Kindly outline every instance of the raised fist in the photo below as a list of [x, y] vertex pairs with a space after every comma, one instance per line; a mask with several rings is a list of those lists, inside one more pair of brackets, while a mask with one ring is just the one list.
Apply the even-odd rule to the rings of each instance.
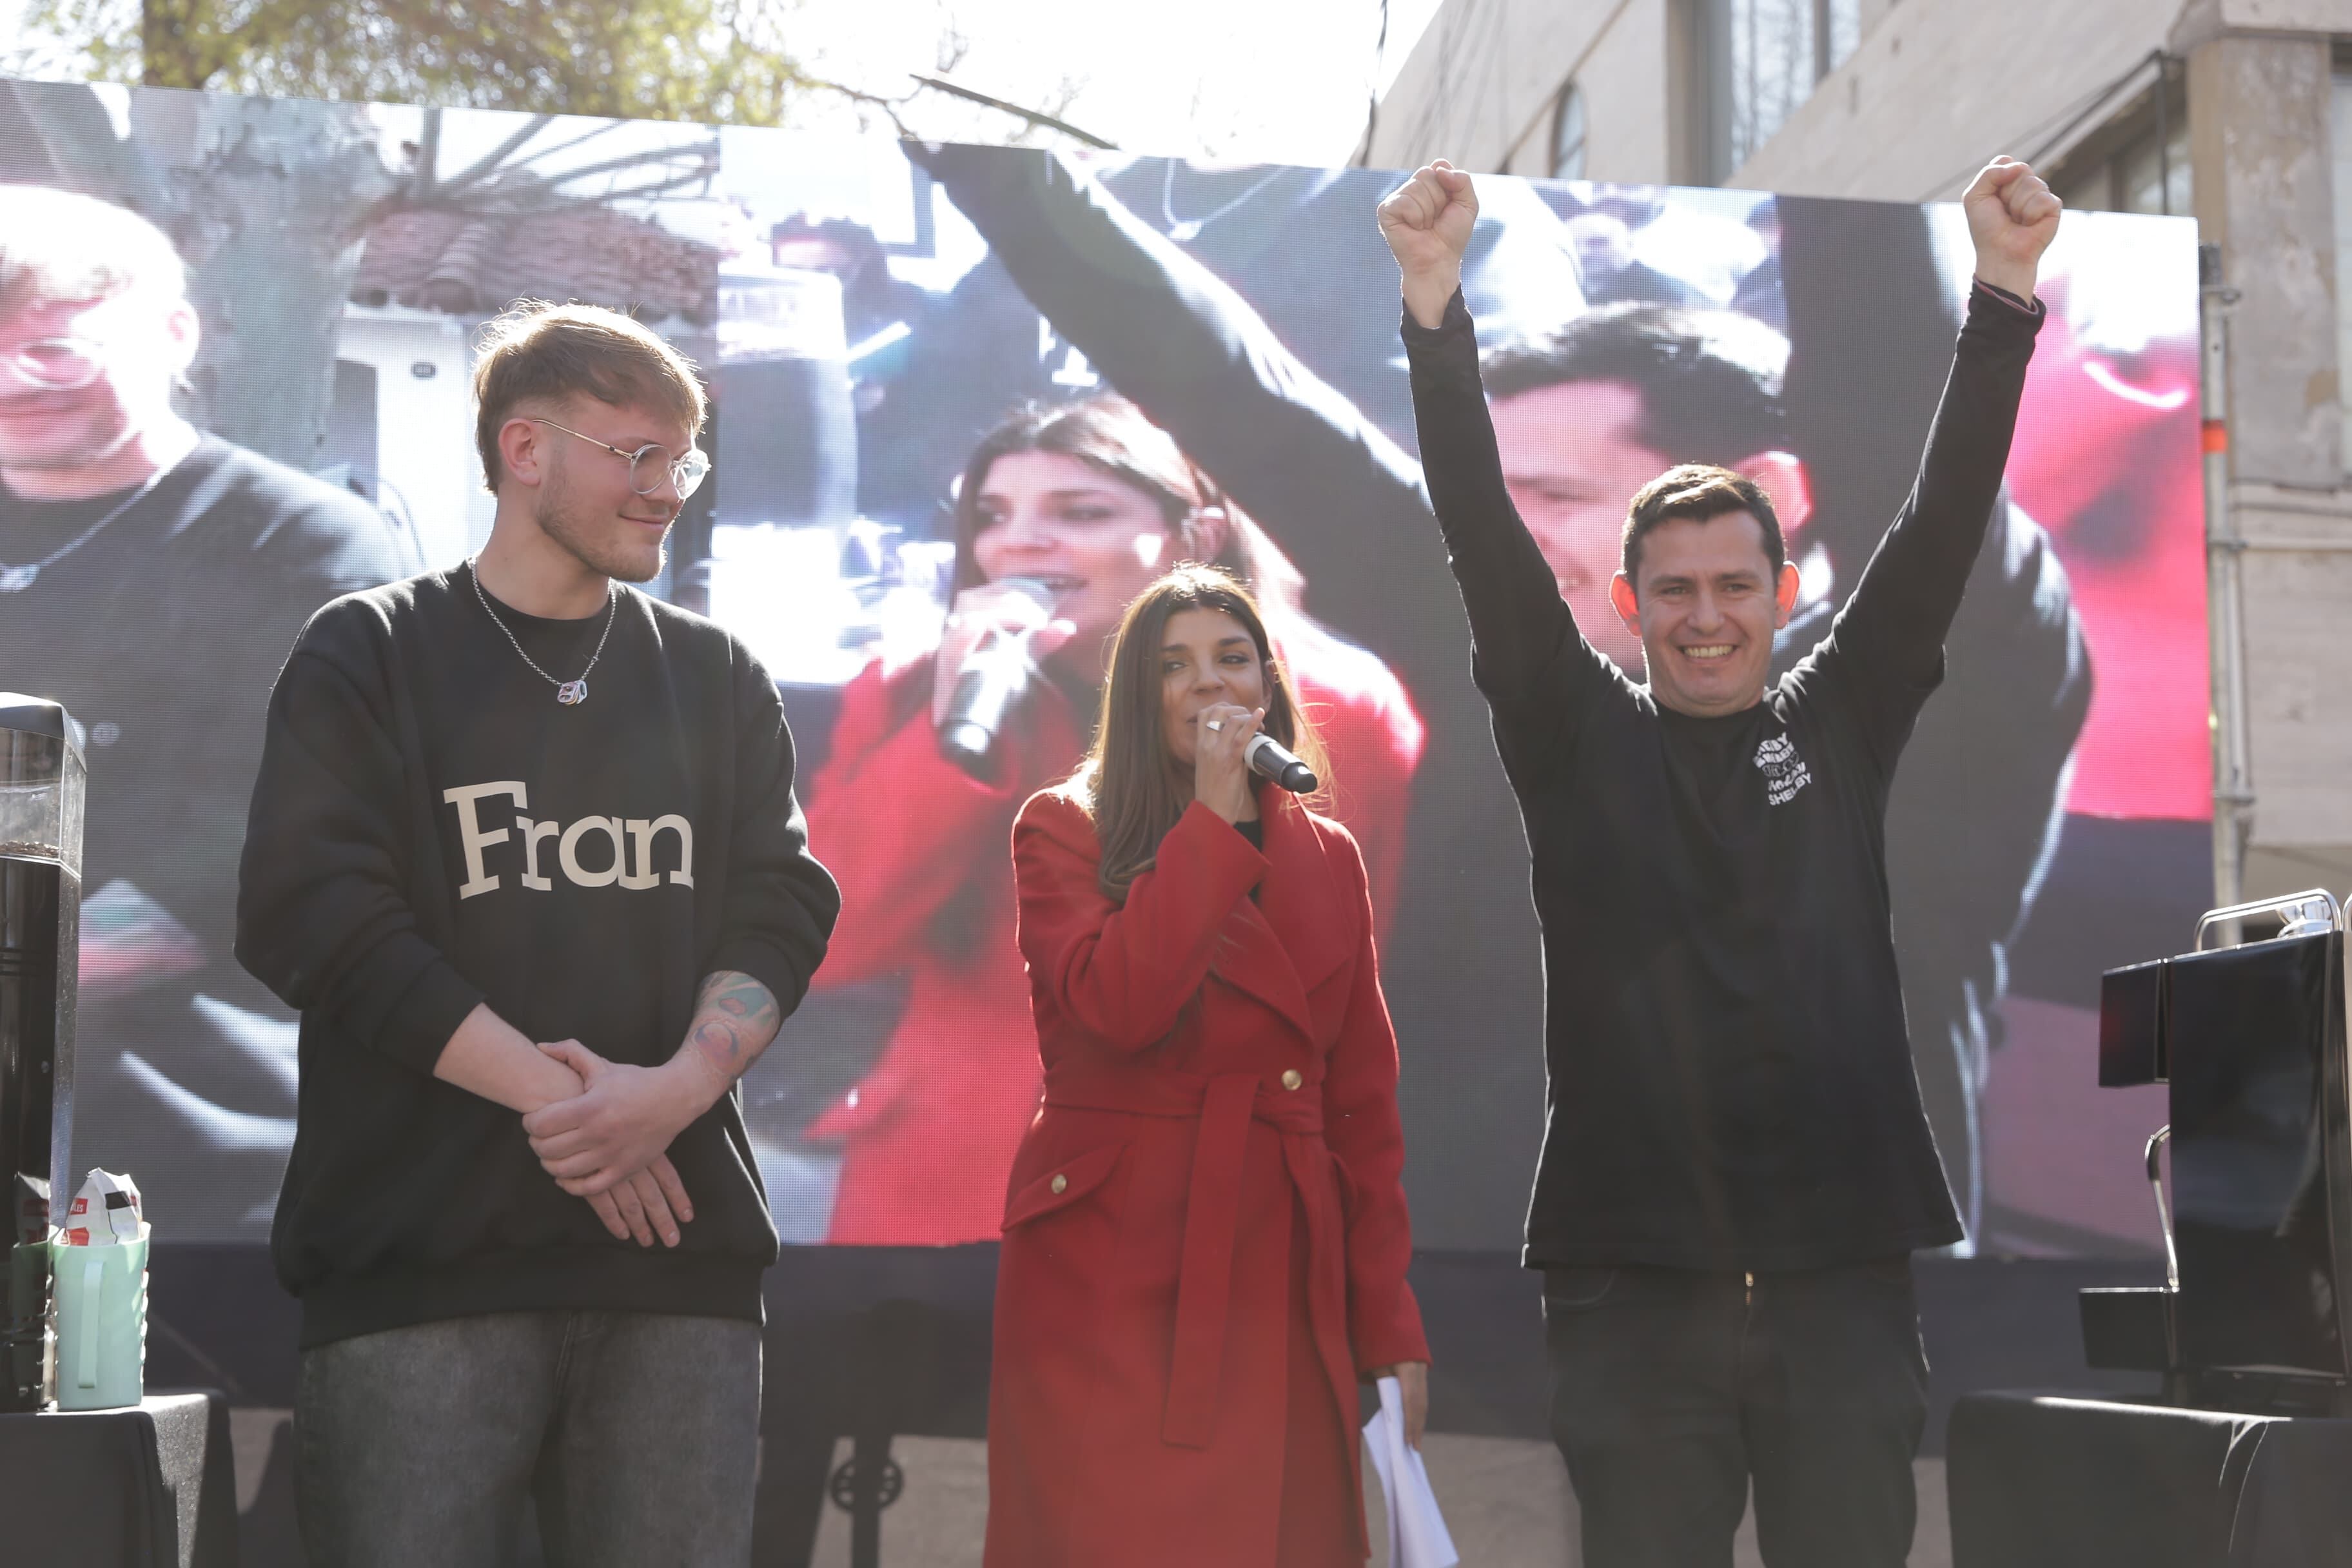
[[1976, 252], [1976, 277], [2029, 300], [2032, 297], [2039, 259], [2056, 234], [2063, 204], [2026, 163], [2002, 155], [1992, 160], [1979, 174], [1961, 199]]
[[1440, 160], [1420, 169], [1379, 205], [1379, 226], [1402, 268], [1405, 300], [1414, 318], [1426, 327], [1434, 327], [1459, 280], [1461, 265], [1479, 208], [1470, 175]]

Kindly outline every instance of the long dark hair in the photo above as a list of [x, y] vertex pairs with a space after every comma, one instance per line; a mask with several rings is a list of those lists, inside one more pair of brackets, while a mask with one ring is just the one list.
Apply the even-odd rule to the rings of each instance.
[[[1114, 393], [1065, 404], [1030, 404], [1015, 410], [975, 446], [959, 479], [954, 500], [955, 554], [953, 589], [958, 592], [985, 583], [973, 544], [988, 522], [980, 511], [980, 497], [997, 460], [1017, 453], [1038, 452], [1070, 458], [1150, 499], [1160, 510], [1171, 543], [1166, 559], [1213, 563], [1250, 586], [1279, 621], [1298, 610], [1304, 586], [1301, 574], [1264, 531], [1182, 448], [1132, 402]], [[1222, 513], [1226, 524], [1218, 549], [1210, 550], [1209, 512]]]
[[1255, 645], [1266, 683], [1263, 731], [1296, 753], [1328, 782], [1328, 763], [1312, 725], [1295, 699], [1290, 677], [1274, 653], [1257, 602], [1235, 575], [1213, 564], [1181, 563], [1149, 586], [1129, 605], [1114, 639], [1098, 723], [1087, 758], [1061, 789], [1093, 819], [1100, 847], [1099, 884], [1108, 898], [1123, 902], [1133, 879], [1152, 867], [1160, 842], [1192, 802], [1192, 788], [1174, 763], [1164, 740], [1162, 681], [1159, 665], [1169, 619], [1187, 610], [1213, 610], [1229, 615], [1246, 630]]

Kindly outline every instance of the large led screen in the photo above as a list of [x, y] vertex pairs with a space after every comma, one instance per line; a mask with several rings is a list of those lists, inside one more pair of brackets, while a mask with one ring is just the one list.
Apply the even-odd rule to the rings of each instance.
[[[593, 121], [0, 81], [0, 687], [58, 698], [82, 724], [91, 777], [76, 1160], [136, 1173], [159, 1226], [179, 1239], [259, 1239], [293, 1131], [294, 1022], [230, 955], [236, 869], [269, 680], [309, 614], [336, 595], [467, 557], [491, 518], [471, 444], [468, 357], [479, 324], [518, 298], [573, 299], [629, 309], [694, 357], [713, 387], [715, 476], [680, 520], [656, 593], [720, 619], [757, 651], [786, 696], [815, 850], [845, 884], [842, 924], [812, 995], [743, 1086], [770, 1197], [788, 1241], [926, 1246], [993, 1239], [1010, 1160], [1040, 1089], [1007, 858], [1013, 812], [1076, 763], [1094, 720], [1103, 641], [1128, 595], [1190, 542], [1250, 575], [1334, 758], [1333, 811], [1365, 847], [1398, 1034], [1416, 1240], [1440, 1249], [1515, 1247], [1542, 1129], [1541, 980], [1522, 834], [1469, 673], [1467, 633], [1418, 471], [1391, 264], [1371, 217], [1394, 174]], [[2094, 1088], [2098, 971], [2185, 947], [2210, 889], [2206, 635], [2197, 437], [2194, 227], [2188, 220], [2073, 214], [2043, 267], [2049, 309], [1999, 513], [1893, 795], [1887, 864], [1921, 1092], [1978, 1251], [2071, 1255], [2145, 1251], [2156, 1237], [2137, 1149], [2163, 1115], [2161, 1093]], [[1781, 667], [1820, 637], [1912, 482], [1967, 284], [1967, 237], [1955, 208], [1486, 177], [1465, 285], [1486, 347], [1513, 353], [1493, 405], [1512, 490], [1586, 634], [1637, 673], [1641, 652], [1605, 606], [1626, 500], [1674, 461], [1738, 465], [1773, 493], [1804, 583]], [[1015, 601], [1055, 635], [985, 755], [951, 761], [936, 730], [982, 609]], [[12, 237], [57, 223], [123, 237], [89, 299], [158, 290], [171, 331], [128, 331], [100, 310], [39, 319], [6, 293]], [[178, 417], [204, 439], [97, 485], [82, 446]], [[72, 338], [91, 374], [69, 387], [23, 349]]]

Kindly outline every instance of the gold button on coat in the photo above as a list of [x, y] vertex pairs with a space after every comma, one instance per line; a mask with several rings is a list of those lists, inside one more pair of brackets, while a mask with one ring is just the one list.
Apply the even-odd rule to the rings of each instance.
[[1281, 1077], [1281, 1083], [1286, 1089], [1295, 1091], [1303, 1085], [1303, 1075], [1295, 1068], [1286, 1070]]
[[1050, 1189], [1052, 1193], [1058, 1195], [1066, 1190], [1068, 1183], [1066, 1175], [1057, 1173], [1051, 1179]]

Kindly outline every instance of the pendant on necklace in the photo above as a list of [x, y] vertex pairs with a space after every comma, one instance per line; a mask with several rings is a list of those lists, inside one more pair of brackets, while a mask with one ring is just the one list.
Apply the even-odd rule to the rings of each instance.
[[1171, 224], [1167, 233], [1170, 239], [1179, 244], [1186, 244], [1197, 237], [1203, 225], [1197, 220], [1180, 220]]
[[559, 703], [564, 705], [578, 705], [586, 700], [588, 693], [585, 677], [562, 684], [557, 688], [556, 699]]
[[16, 593], [30, 588], [39, 574], [41, 568], [37, 563], [0, 568], [0, 593]]

